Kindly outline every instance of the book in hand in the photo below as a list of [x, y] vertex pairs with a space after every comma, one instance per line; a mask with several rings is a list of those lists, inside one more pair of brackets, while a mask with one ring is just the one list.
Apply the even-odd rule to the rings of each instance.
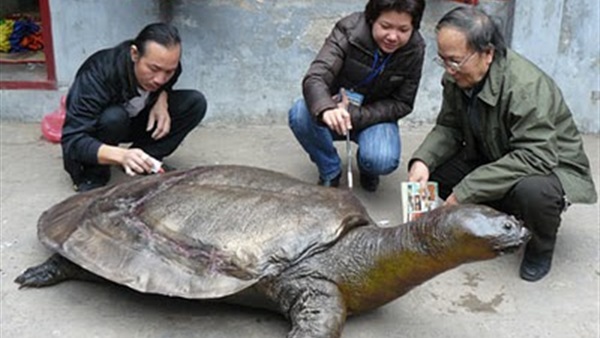
[[427, 212], [441, 205], [443, 201], [438, 196], [438, 187], [437, 182], [427, 182], [426, 187], [422, 188], [420, 183], [416, 182], [402, 182], [401, 191], [402, 197], [401, 199], [403, 215], [403, 223], [414, 221]]

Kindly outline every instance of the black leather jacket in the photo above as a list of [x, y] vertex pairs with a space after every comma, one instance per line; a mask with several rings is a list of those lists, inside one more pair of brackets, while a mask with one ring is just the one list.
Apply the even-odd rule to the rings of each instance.
[[[92, 136], [96, 133], [97, 121], [104, 110], [112, 105], [122, 105], [139, 94], [137, 90], [138, 85], [135, 75], [130, 53], [131, 39], [112, 48], [99, 51], [90, 56], [79, 69], [68, 93], [66, 104], [67, 111], [61, 139], [63, 151], [63, 156], [71, 160], [85, 163], [98, 164], [97, 153], [102, 142]], [[181, 73], [181, 63], [172, 78], [165, 85], [155, 92], [150, 93], [146, 106], [153, 106], [162, 90], [170, 91]]]

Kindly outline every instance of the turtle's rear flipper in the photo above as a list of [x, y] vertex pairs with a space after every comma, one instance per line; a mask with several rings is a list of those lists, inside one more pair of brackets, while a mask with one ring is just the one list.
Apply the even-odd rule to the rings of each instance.
[[85, 270], [58, 254], [54, 254], [46, 261], [39, 265], [29, 268], [15, 279], [16, 283], [20, 284], [19, 288], [28, 287], [41, 287], [53, 285], [69, 279], [80, 279], [94, 281], [101, 281], [103, 279]]

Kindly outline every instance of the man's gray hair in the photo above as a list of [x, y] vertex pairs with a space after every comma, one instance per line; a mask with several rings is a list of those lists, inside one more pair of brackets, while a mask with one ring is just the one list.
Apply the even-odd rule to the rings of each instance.
[[477, 8], [469, 6], [464, 7], [458, 7], [445, 14], [440, 20], [436, 26], [436, 32], [445, 27], [452, 27], [464, 33], [466, 37], [469, 47], [478, 52], [484, 52], [491, 48], [504, 57], [506, 54], [506, 44], [504, 38], [497, 25], [485, 12]]

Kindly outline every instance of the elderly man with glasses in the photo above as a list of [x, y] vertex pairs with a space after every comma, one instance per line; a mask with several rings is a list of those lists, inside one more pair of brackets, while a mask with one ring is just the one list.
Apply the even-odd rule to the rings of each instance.
[[443, 102], [436, 124], [409, 161], [409, 180], [417, 182], [435, 181], [439, 184], [441, 196], [447, 205], [467, 203], [484, 203], [520, 218], [533, 233], [532, 239], [527, 245], [520, 269], [521, 278], [528, 281], [538, 281], [550, 271], [557, 233], [561, 220], [561, 214], [571, 202], [593, 203], [598, 199], [590, 171], [589, 161], [584, 151], [581, 137], [560, 90], [551, 78], [529, 61], [506, 47], [502, 36], [494, 22], [481, 10], [471, 7], [459, 7], [446, 14], [436, 25], [438, 54], [435, 61], [446, 69], [443, 79]]

